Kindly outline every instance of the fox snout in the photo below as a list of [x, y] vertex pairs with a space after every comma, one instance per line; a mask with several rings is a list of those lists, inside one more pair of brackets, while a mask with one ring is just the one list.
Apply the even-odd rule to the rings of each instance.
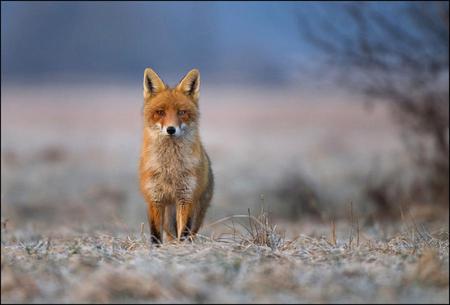
[[167, 126], [166, 128], [162, 128], [164, 129], [163, 132], [167, 135], [171, 136], [172, 137], [177, 137], [183, 135], [184, 128], [181, 127], [183, 126], [174, 126], [170, 125], [172, 126]]
[[170, 126], [166, 128], [166, 132], [170, 135], [174, 135], [176, 132], [176, 128], [174, 126]]
[[178, 137], [182, 136], [185, 133], [187, 125], [183, 123], [180, 123], [182, 124], [178, 126], [174, 124], [166, 126], [162, 126], [159, 124], [155, 124], [158, 126], [162, 136]]

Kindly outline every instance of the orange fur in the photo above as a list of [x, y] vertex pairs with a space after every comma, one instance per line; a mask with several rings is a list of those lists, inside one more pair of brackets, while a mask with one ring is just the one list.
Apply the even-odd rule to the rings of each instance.
[[[197, 70], [191, 70], [175, 88], [170, 88], [164, 84], [155, 72], [149, 68], [144, 71], [144, 80], [143, 137], [140, 161], [140, 188], [148, 207], [148, 216], [152, 237], [152, 241], [158, 243], [162, 242], [164, 229], [169, 240], [174, 238], [181, 239], [198, 232], [212, 196], [214, 181], [209, 158], [201, 142], [198, 127], [199, 112], [198, 107], [200, 75]], [[176, 133], [170, 135], [166, 129], [170, 126], [176, 128]]]

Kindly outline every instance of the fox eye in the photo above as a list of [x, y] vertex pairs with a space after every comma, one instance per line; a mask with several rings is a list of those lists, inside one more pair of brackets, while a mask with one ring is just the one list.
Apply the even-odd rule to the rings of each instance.
[[184, 110], [179, 110], [178, 112], [178, 116], [179, 114], [181, 116], [186, 114], [186, 111]]
[[165, 114], [164, 110], [158, 110], [157, 109], [156, 114], [160, 116], [164, 116]]

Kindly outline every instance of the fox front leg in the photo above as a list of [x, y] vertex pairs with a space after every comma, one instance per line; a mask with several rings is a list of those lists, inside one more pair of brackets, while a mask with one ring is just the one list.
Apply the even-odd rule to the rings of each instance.
[[191, 230], [191, 222], [192, 224], [191, 216], [192, 202], [183, 200], [178, 202], [177, 201], [176, 212], [177, 233], [177, 237], [178, 241], [183, 240], [190, 234]]
[[152, 202], [148, 204], [148, 217], [150, 229], [151, 237], [151, 243], [154, 244], [161, 244], [163, 241], [163, 236], [164, 214], [164, 206], [158, 203]]

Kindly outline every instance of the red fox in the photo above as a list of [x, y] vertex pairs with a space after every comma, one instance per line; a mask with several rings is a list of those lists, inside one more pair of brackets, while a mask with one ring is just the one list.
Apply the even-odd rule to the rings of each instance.
[[214, 180], [210, 160], [201, 142], [199, 132], [199, 97], [200, 75], [197, 69], [191, 70], [179, 83], [175, 88], [168, 87], [152, 69], [148, 68], [144, 70], [143, 90], [144, 99], [143, 112], [143, 139], [140, 158], [140, 188], [146, 203], [152, 243], [161, 244], [163, 240], [163, 230], [169, 240], [177, 239], [179, 241], [195, 235], [202, 224], [205, 214], [213, 195]]

